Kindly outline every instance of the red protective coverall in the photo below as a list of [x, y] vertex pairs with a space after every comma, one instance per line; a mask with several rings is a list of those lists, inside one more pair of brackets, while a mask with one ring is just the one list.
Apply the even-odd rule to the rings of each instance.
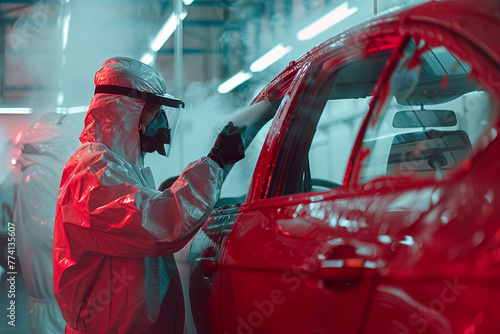
[[[219, 197], [223, 176], [223, 170], [211, 159], [203, 158], [189, 165], [170, 188], [162, 192], [156, 191], [150, 169], [144, 168], [139, 136], [139, 118], [145, 102], [134, 98], [118, 95], [96, 94], [91, 101], [80, 140], [83, 144], [66, 163], [62, 178], [57, 205], [54, 235], [54, 287], [56, 298], [67, 324], [65, 333], [168, 333], [170, 319], [159, 311], [162, 300], [158, 256], [171, 254], [183, 247], [199, 228]], [[95, 85], [116, 85], [164, 95], [166, 88], [164, 80], [154, 69], [139, 62], [124, 58], [110, 58], [95, 75]]]

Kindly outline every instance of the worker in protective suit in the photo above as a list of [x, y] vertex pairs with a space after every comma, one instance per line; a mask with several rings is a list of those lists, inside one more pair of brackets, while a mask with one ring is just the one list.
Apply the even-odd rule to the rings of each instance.
[[222, 130], [208, 155], [188, 165], [171, 187], [162, 191], [156, 191], [150, 168], [144, 167], [143, 159], [145, 152], [156, 152], [167, 156], [173, 141], [180, 109], [185, 106], [182, 101], [166, 94], [166, 85], [161, 75], [151, 67], [130, 58], [115, 57], [106, 60], [95, 76], [95, 94], [91, 101], [80, 138], [82, 145], [66, 163], [62, 177], [57, 206], [54, 236], [54, 285], [55, 295], [66, 323], [66, 333], [168, 333], [171, 329], [160, 309], [165, 292], [159, 257], [171, 254], [181, 249], [198, 230], [218, 199], [223, 178], [223, 168], [238, 161], [245, 156], [241, 137], [244, 127], [237, 128], [230, 123]]
[[48, 113], [43, 115], [26, 130], [22, 140], [18, 145], [23, 151], [16, 162], [21, 171], [20, 181], [18, 185], [14, 213], [14, 222], [17, 230], [16, 247], [29, 301], [28, 306], [29, 333], [64, 333], [65, 323], [53, 294], [53, 235], [57, 196], [64, 164], [79, 145], [77, 138], [74, 134], [77, 124], [63, 115], [55, 113]]

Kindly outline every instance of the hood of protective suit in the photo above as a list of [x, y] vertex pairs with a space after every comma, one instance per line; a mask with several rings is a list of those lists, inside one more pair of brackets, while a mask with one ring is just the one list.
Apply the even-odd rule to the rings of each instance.
[[[85, 120], [85, 125], [80, 137], [82, 143], [92, 142], [101, 143], [130, 162], [142, 167], [143, 163], [139, 134], [139, 120], [145, 101], [121, 95], [98, 93], [92, 99]], [[150, 93], [161, 94], [166, 94], [166, 84], [162, 76], [151, 67], [139, 61], [124, 57], [114, 57], [105, 61], [102, 67], [95, 75], [94, 82], [96, 86], [103, 85], [110, 85], [131, 88]]]
[[82, 128], [81, 119], [79, 123], [78, 117], [74, 115], [64, 115], [57, 113], [45, 113], [26, 130], [18, 146], [22, 149], [22, 153], [18, 159], [17, 164], [23, 171], [28, 167], [36, 163], [43, 163], [53, 166], [62, 170], [62, 167], [73, 153], [78, 144], [78, 138], [75, 134]]

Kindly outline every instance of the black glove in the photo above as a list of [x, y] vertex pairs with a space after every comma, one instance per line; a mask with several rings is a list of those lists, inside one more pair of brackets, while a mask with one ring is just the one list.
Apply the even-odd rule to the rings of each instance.
[[241, 135], [246, 129], [246, 126], [238, 127], [234, 126], [232, 122], [229, 122], [219, 134], [212, 149], [208, 155], [208, 157], [215, 161], [222, 169], [224, 166], [233, 164], [245, 157], [244, 147]]

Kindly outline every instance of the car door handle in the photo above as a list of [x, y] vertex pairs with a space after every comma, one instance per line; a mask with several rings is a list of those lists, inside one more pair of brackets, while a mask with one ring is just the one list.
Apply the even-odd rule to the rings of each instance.
[[326, 251], [321, 252], [318, 256], [318, 262], [312, 274], [321, 280], [324, 281], [325, 285], [330, 285], [351, 283], [357, 283], [361, 281], [366, 272], [366, 268], [375, 268], [376, 264], [372, 261], [369, 261], [359, 253], [356, 247], [348, 243], [343, 244], [338, 244], [328, 247]]
[[366, 261], [364, 259], [356, 258], [349, 258], [345, 259], [339, 259], [321, 260], [318, 262], [318, 266], [314, 273], [318, 278], [333, 283], [337, 282], [339, 283], [356, 282], [360, 280], [363, 276]]
[[217, 269], [217, 262], [215, 257], [203, 257], [201, 258], [196, 258], [195, 261], [195, 266], [199, 268], [204, 276], [209, 279], [214, 273]]

